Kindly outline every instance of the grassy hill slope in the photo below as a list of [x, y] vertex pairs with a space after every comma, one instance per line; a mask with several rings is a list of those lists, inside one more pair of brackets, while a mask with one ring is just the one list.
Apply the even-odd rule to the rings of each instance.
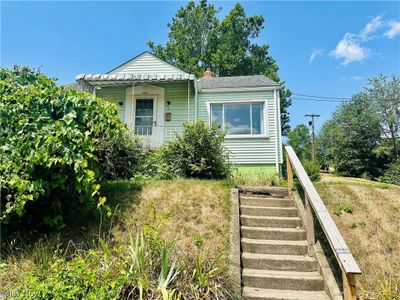
[[[143, 283], [145, 299], [161, 299], [161, 293], [168, 293], [170, 298], [179, 297], [183, 299], [235, 299], [228, 272], [228, 262], [230, 219], [230, 186], [222, 181], [175, 180], [173, 181], [149, 181], [142, 184], [126, 181], [109, 182], [102, 189], [102, 193], [107, 196], [108, 204], [112, 210], [112, 218], [90, 218], [81, 211], [75, 213], [73, 223], [69, 224], [60, 233], [52, 232], [45, 233], [36, 231], [22, 232], [3, 246], [0, 255], [0, 300], [2, 293], [14, 292], [13, 299], [136, 299], [139, 292], [137, 282]], [[166, 278], [176, 278], [170, 282], [163, 281], [167, 271], [175, 275]], [[143, 232], [142, 238], [135, 239], [137, 232]]]
[[400, 299], [400, 187], [374, 182], [368, 180], [324, 175], [321, 181], [315, 184], [320, 195], [360, 266], [363, 272], [359, 282], [359, 292], [363, 299]]

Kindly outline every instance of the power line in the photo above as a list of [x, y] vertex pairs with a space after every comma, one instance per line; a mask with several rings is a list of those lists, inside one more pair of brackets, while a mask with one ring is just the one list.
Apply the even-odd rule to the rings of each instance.
[[349, 97], [337, 97], [323, 96], [319, 96], [306, 94], [296, 93], [292, 93], [292, 95], [295, 95], [310, 98], [326, 99], [337, 100], [347, 100], [351, 98]]
[[328, 102], [341, 103], [347, 101], [345, 100], [322, 99], [311, 98], [313, 99], [307, 98], [293, 97], [295, 98], [291, 98], [292, 100], [299, 101], [311, 101], [324, 102]]

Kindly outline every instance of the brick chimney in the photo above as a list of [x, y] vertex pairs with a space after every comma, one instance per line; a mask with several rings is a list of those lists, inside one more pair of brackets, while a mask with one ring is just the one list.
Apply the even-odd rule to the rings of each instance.
[[213, 76], [213, 74], [208, 68], [207, 70], [203, 72], [203, 76], [201, 77], [205, 78], [209, 78]]

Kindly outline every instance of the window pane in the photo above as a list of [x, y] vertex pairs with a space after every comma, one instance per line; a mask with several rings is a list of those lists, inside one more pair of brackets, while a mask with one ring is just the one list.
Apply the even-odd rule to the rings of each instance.
[[135, 120], [135, 125], [138, 126], [152, 126], [152, 117], [136, 117]]
[[153, 119], [153, 99], [137, 99], [136, 101], [135, 120], [135, 133], [139, 135], [152, 135]]
[[136, 116], [153, 116], [153, 99], [143, 100], [145, 99], [137, 99], [136, 102]]
[[264, 129], [263, 122], [264, 124], [263, 117], [263, 104], [261, 103], [257, 104], [252, 104], [252, 122], [253, 134], [264, 134]]
[[227, 134], [237, 135], [244, 134], [251, 134], [250, 115], [250, 104], [224, 104], [224, 108], [225, 128], [227, 128]]
[[221, 125], [222, 125], [222, 104], [212, 104], [211, 107], [211, 122], [216, 122]]

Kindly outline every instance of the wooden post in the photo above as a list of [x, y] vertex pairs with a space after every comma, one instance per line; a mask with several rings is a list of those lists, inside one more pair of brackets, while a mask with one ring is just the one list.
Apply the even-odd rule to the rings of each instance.
[[306, 225], [308, 246], [308, 252], [309, 256], [313, 256], [314, 255], [313, 251], [313, 247], [315, 243], [315, 234], [314, 223], [314, 219], [312, 211], [312, 207], [311, 207], [309, 198], [307, 194], [305, 194], [305, 200], [306, 208], [305, 206], [306, 212]]
[[356, 300], [356, 283], [355, 274], [346, 274], [342, 269], [343, 291], [344, 300]]
[[288, 187], [289, 191], [292, 191], [294, 189], [293, 176], [293, 171], [291, 163], [289, 157], [288, 159], [288, 155], [286, 155], [287, 174], [288, 183]]

